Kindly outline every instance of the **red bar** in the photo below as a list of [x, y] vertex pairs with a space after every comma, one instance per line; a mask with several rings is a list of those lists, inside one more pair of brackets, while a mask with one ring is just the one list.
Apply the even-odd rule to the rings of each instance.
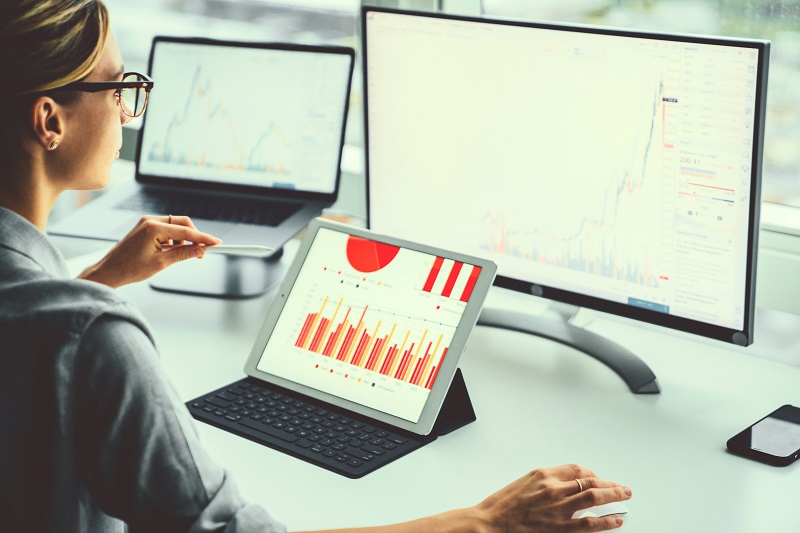
[[337, 340], [343, 326], [343, 322], [337, 326], [335, 331], [330, 335], [328, 340], [323, 350], [323, 355], [330, 357], [334, 345], [336, 340]]
[[388, 375], [388, 372], [391, 366], [394, 361], [396, 354], [399, 350], [395, 344], [392, 348], [390, 348], [386, 358], [380, 370], [380, 374]]
[[400, 374], [400, 379], [402, 379], [406, 374], [413, 358], [413, 354], [414, 352], [413, 348], [415, 343], [412, 342], [412, 344], [407, 353], [408, 353], [408, 359], [406, 360], [401, 373]]
[[320, 345], [327, 325], [330, 321], [326, 318], [322, 318], [319, 324], [316, 332], [314, 336], [309, 350], [313, 352], [318, 352], [319, 345]]
[[375, 343], [365, 366], [366, 369], [372, 371], [379, 353], [381, 348], [385, 342], [386, 338], [382, 339], [378, 339]]
[[355, 334], [355, 328], [350, 326], [343, 342], [341, 346], [337, 355], [337, 360], [343, 360], [345, 356]]
[[363, 359], [366, 349], [371, 337], [364, 331], [362, 335], [362, 339], [357, 348], [351, 363], [356, 366], [360, 366], [361, 360]]
[[364, 368], [368, 370], [372, 370], [371, 366], [374, 362], [376, 355], [381, 343], [381, 339], [377, 339], [374, 344], [370, 351], [365, 363]]
[[463, 263], [459, 262], [454, 262], [453, 266], [442, 293], [442, 296], [449, 297], [456, 282], [458, 276], [463, 265]]
[[[395, 343], [395, 345], [386, 349], [386, 356], [380, 368], [377, 368], [376, 371], [380, 372], [385, 374], [384, 369], [388, 368], [393, 357], [393, 354], [397, 351], [397, 347]], [[389, 365], [386, 364], [389, 363]]]
[[444, 260], [442, 257], [436, 257], [436, 258], [423, 288], [423, 291], [427, 292], [431, 292], [433, 286], [440, 271], [442, 264]]
[[406, 363], [409, 356], [409, 351], [405, 351], [403, 355], [396, 371], [393, 377], [396, 379], [400, 379], [400, 377], [402, 374], [402, 370]]
[[316, 314], [311, 312], [307, 317], [307, 318], [302, 328], [296, 344], [297, 347], [302, 347], [305, 341], [308, 334], [308, 330], [309, 330], [314, 318]]
[[339, 339], [345, 323], [347, 322], [351, 308], [348, 308], [344, 318], [337, 327], [335, 332], [330, 336], [328, 342], [323, 350], [323, 354], [327, 356], [332, 357], [332, 352], [334, 347], [336, 343]]
[[442, 355], [441, 359], [440, 359], [438, 367], [434, 367], [435, 369], [435, 373], [432, 369], [431, 374], [428, 380], [428, 383], [426, 384], [426, 388], [431, 389], [435, 381], [439, 371], [443, 363], [445, 357], [447, 353], [448, 348], [445, 348]]
[[427, 358], [428, 353], [432, 344], [432, 340], [428, 346], [424, 354], [417, 363], [413, 371], [409, 380], [409, 383], [416, 384], [415, 382], [418, 378], [419, 373], [421, 372], [422, 366], [423, 361]]
[[359, 326], [362, 324], [364, 316], [368, 308], [368, 306], [367, 304], [362, 312], [362, 314], [359, 319], [358, 326]]
[[478, 266], [473, 266], [469, 277], [465, 287], [462, 293], [460, 300], [464, 302], [468, 302], [477, 280], [482, 269]]
[[395, 362], [397, 359], [399, 351], [399, 349], [396, 345], [393, 350], [391, 360], [388, 364], [386, 368], [386, 375], [388, 376], [390, 371], [393, 367]]
[[414, 343], [412, 343], [411, 347], [404, 353], [399, 366], [394, 376], [395, 378], [400, 379], [403, 374], [406, 367], [409, 359], [413, 350]]
[[420, 366], [422, 362], [422, 358], [418, 359], [413, 371], [410, 379], [409, 382], [413, 384], [413, 381], [414, 377], [418, 371]]
[[422, 363], [412, 376], [411, 383], [418, 386], [422, 376], [423, 371], [431, 357], [430, 350], [432, 344], [432, 340], [428, 346], [426, 350], [425, 355], [422, 359]]
[[369, 337], [365, 329], [362, 334], [354, 350], [353, 355], [350, 360], [350, 364], [357, 365], [358, 353], [363, 348], [364, 344]]
[[413, 384], [416, 385], [420, 386], [420, 383], [423, 376], [424, 369], [426, 368], [431, 356], [429, 353], [423, 360], [422, 364], [420, 368], [417, 376]]
[[426, 381], [424, 389], [425, 388], [429, 389], [431, 388], [432, 380], [434, 377], [436, 373], [438, 368], [437, 366], [433, 366], [430, 373], [428, 378]]

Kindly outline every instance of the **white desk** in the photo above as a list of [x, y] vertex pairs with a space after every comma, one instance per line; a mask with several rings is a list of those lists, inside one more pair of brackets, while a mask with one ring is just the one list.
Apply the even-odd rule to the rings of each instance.
[[[587, 355], [553, 342], [519, 333], [482, 327], [475, 330], [461, 365], [478, 420], [357, 481], [345, 478], [199, 422], [199, 432], [210, 453], [234, 474], [246, 498], [262, 505], [292, 530], [391, 523], [473, 504], [532, 468], [576, 461], [606, 478], [630, 485], [634, 492], [624, 532], [674, 532], [779, 533], [800, 531], [800, 506], [797, 502], [800, 463], [782, 469], [727, 454], [724, 443], [733, 434], [784, 403], [800, 404], [800, 369], [673, 336], [645, 330], [616, 320], [598, 319], [590, 327], [638, 353], [657, 375], [663, 392], [658, 395], [633, 395], [618, 376]], [[165, 367], [185, 401], [244, 376], [242, 369], [272, 294], [250, 300], [228, 301], [156, 292], [143, 283], [119, 290], [138, 305], [152, 326]], [[490, 304], [525, 305], [520, 296], [493, 289]]]

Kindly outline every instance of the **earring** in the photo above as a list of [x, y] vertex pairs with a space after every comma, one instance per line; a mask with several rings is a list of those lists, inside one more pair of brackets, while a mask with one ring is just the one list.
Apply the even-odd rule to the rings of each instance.
[[59, 140], [55, 139], [49, 146], [49, 150], [53, 150], [56, 149], [59, 144]]

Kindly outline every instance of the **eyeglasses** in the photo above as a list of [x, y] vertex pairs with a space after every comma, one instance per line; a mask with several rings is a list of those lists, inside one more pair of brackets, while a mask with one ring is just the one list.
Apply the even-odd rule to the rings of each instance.
[[122, 80], [118, 82], [88, 82], [78, 81], [58, 88], [57, 90], [76, 90], [86, 92], [97, 92], [111, 89], [115, 89], [115, 95], [124, 114], [132, 118], [140, 117], [146, 108], [150, 90], [154, 87], [154, 81], [146, 75], [134, 72], [128, 72], [123, 74]]

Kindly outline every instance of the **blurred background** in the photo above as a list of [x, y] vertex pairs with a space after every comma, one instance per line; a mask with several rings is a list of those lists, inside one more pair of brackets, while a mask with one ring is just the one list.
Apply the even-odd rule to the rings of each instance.
[[[290, 0], [105, 0], [111, 10], [111, 21], [128, 70], [146, 71], [151, 42], [154, 35], [202, 36], [225, 39], [348, 45], [357, 50], [342, 166], [342, 179], [339, 200], [325, 213], [362, 226], [366, 217], [363, 137], [362, 82], [360, 58], [360, 8], [362, 4], [394, 8], [445, 12], [471, 16], [523, 19], [550, 22], [577, 22], [646, 30], [767, 39], [772, 42], [768, 92], [758, 264], [757, 305], [800, 315], [800, 138], [800, 0]], [[121, 159], [112, 170], [111, 185], [133, 178], [133, 162], [140, 121], [133, 121], [123, 129], [124, 142]], [[66, 191], [54, 208], [51, 221], [77, 209], [102, 191]], [[258, 93], [252, 96], [257, 106]]]
[[[773, 42], [770, 70], [763, 192], [764, 201], [800, 208], [800, 0], [433, 0], [364, 0], [366, 4], [407, 9], [438, 10], [459, 14], [547, 21], [578, 22], [639, 29], [769, 39]], [[360, 49], [359, 12], [362, 0], [161, 0], [105, 0], [112, 12], [112, 23], [128, 70], [146, 71], [150, 43], [154, 35], [198, 35], [220, 38], [348, 45]], [[346, 139], [351, 161], [359, 158], [359, 149], [363, 144], [363, 119], [361, 109], [361, 65], [356, 65]]]

